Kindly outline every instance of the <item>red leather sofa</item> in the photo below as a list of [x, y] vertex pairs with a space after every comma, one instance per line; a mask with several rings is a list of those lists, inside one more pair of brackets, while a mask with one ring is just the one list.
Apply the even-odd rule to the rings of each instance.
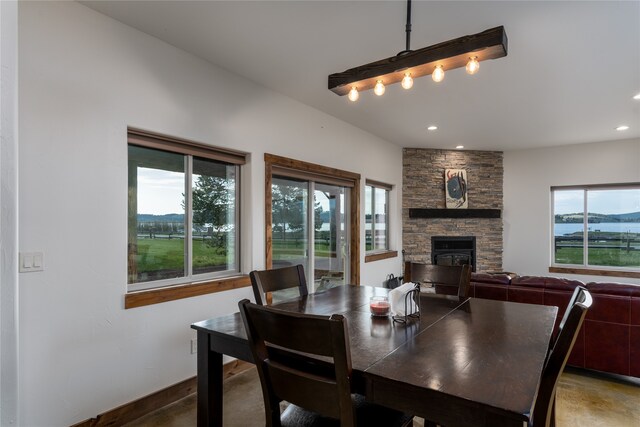
[[606, 282], [590, 282], [585, 284], [576, 280], [539, 276], [517, 276], [513, 274], [497, 274], [473, 273], [471, 280], [470, 296], [474, 297], [555, 306], [559, 307], [556, 330], [575, 287], [579, 285], [586, 286], [593, 298], [593, 304], [586, 317], [567, 364], [572, 366], [640, 378], [640, 285]]

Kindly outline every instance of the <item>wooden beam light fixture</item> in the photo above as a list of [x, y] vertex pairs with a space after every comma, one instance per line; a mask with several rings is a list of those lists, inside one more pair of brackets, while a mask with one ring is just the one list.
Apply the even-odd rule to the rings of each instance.
[[410, 89], [413, 85], [413, 79], [422, 76], [431, 74], [434, 81], [439, 82], [443, 80], [446, 71], [458, 68], [465, 67], [468, 74], [475, 74], [479, 68], [479, 62], [503, 57], [507, 55], [507, 37], [503, 26], [496, 27], [479, 33], [465, 36], [416, 50], [410, 50], [411, 14], [411, 0], [407, 0], [406, 49], [394, 56], [346, 70], [346, 71], [329, 75], [328, 80], [328, 89], [341, 96], [346, 95], [352, 101], [356, 101], [359, 97], [359, 92], [373, 88], [376, 95], [381, 96], [385, 91], [385, 86], [400, 82], [404, 89]]

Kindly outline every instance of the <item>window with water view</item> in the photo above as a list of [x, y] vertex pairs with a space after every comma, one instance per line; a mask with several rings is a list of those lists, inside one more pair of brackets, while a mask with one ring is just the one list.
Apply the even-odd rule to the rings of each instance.
[[571, 265], [595, 267], [609, 267], [636, 270], [640, 268], [640, 185], [632, 186], [598, 186], [590, 187], [552, 188], [553, 206], [553, 219], [554, 265]]

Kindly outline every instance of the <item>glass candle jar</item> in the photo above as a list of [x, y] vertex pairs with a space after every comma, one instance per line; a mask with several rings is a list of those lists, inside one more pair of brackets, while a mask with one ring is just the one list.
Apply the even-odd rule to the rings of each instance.
[[384, 296], [375, 296], [370, 298], [370, 310], [372, 316], [388, 316], [390, 309], [390, 304], [388, 300], [388, 297]]

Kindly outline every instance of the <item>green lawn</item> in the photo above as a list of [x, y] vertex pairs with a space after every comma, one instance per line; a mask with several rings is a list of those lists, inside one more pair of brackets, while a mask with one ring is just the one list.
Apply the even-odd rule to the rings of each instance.
[[[599, 248], [591, 246], [589, 249], [589, 256], [588, 265], [594, 266], [636, 267], [640, 267], [640, 251], [629, 251], [617, 249]], [[556, 249], [556, 263], [561, 264], [583, 264], [583, 258], [584, 252], [582, 247], [569, 248], [564, 248]]]
[[[184, 240], [179, 238], [171, 239], [138, 239], [138, 248], [137, 270], [139, 274], [159, 272], [163, 271], [168, 272], [173, 271], [181, 273], [184, 269]], [[219, 252], [202, 241], [196, 239], [193, 243], [193, 264], [194, 270], [216, 267], [225, 268], [227, 264], [226, 253]], [[292, 239], [288, 241], [273, 240], [274, 252], [280, 255], [301, 256], [305, 255], [304, 251], [305, 241]], [[315, 247], [316, 256], [322, 257], [336, 256], [330, 252], [329, 245], [324, 241], [317, 241]]]
[[[184, 239], [138, 239], [138, 253], [139, 255], [137, 268], [139, 273], [151, 272], [161, 270], [173, 270], [184, 271]], [[227, 262], [226, 253], [220, 253], [215, 249], [209, 246], [204, 242], [196, 240], [193, 243], [193, 261], [194, 269], [216, 266], [226, 266]]]
[[[291, 255], [304, 257], [305, 255], [306, 240], [298, 239], [299, 240], [293, 239], [285, 241], [273, 239], [273, 253], [281, 255]], [[315, 255], [318, 257], [329, 257], [336, 255], [330, 251], [330, 245], [323, 240], [316, 240], [315, 245]]]
[[[640, 240], [640, 234], [636, 233], [604, 232], [596, 231], [588, 233], [588, 265], [593, 266], [636, 267], [640, 267], [640, 250], [634, 250], [634, 247], [638, 247]], [[584, 264], [583, 236], [583, 232], [576, 232], [569, 235], [559, 236], [555, 239], [556, 249], [556, 263], [561, 264]]]

